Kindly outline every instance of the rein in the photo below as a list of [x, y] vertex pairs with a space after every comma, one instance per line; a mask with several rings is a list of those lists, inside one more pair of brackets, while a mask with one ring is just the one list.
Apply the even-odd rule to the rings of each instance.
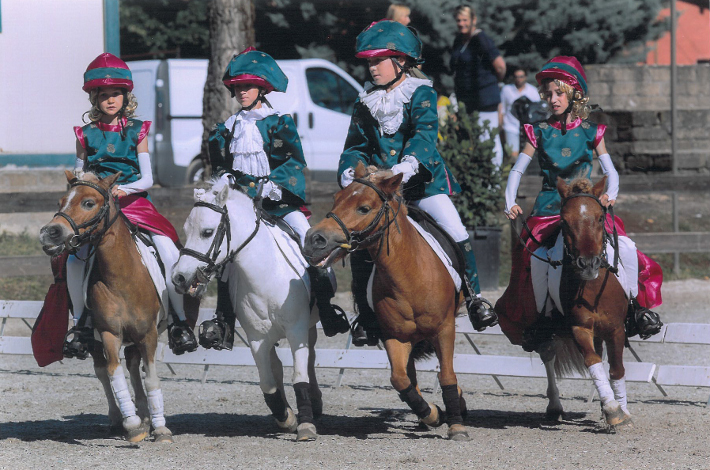
[[[99, 241], [116, 220], [121, 213], [120, 209], [117, 205], [117, 211], [115, 216], [109, 220], [111, 198], [108, 192], [97, 184], [87, 181], [81, 180], [74, 178], [70, 183], [70, 189], [79, 186], [87, 186], [95, 190], [101, 194], [104, 200], [103, 204], [96, 215], [87, 221], [79, 225], [67, 214], [61, 211], [54, 214], [54, 217], [59, 216], [67, 220], [74, 232], [73, 236], [65, 242], [65, 246], [68, 252], [72, 254], [76, 254], [81, 246], [87, 239], [92, 243]], [[102, 229], [97, 231], [98, 226], [103, 221], [104, 224]], [[85, 229], [89, 228], [80, 234], [80, 229]]]
[[[221, 276], [226, 265], [232, 261], [254, 238], [259, 231], [262, 218], [261, 215], [262, 208], [261, 207], [262, 197], [257, 197], [254, 202], [254, 210], [256, 219], [255, 228], [246, 240], [233, 251], [230, 250], [231, 240], [231, 230], [228, 211], [226, 205], [222, 207], [217, 205], [201, 201], [195, 202], [194, 207], [206, 207], [222, 215], [211, 245], [206, 253], [201, 253], [188, 248], [182, 248], [180, 251], [180, 256], [184, 255], [193, 257], [207, 264], [207, 266], [197, 268], [196, 276], [199, 283], [207, 284], [215, 273]], [[219, 248], [224, 240], [225, 234], [227, 239], [227, 256], [220, 263], [216, 261], [221, 252]]]
[[[614, 216], [613, 206], [604, 207], [600, 200], [592, 194], [586, 193], [578, 193], [569, 196], [563, 200], [561, 208], [571, 199], [579, 197], [586, 197], [595, 200], [603, 210], [605, 215], [608, 213], [612, 216], [612, 224], [613, 228], [611, 238], [613, 239], [614, 257], [613, 265], [609, 264], [606, 258], [606, 248], [607, 240], [611, 237], [606, 230], [606, 222], [603, 226], [604, 234], [604, 240], [603, 244], [604, 248], [601, 258], [602, 267], [606, 268], [614, 274], [618, 274], [618, 262], [619, 258], [618, 245], [618, 233]], [[533, 257], [550, 265], [555, 268], [561, 266], [564, 260], [551, 260], [548, 253], [547, 258], [543, 258], [531, 251], [523, 239], [521, 234], [516, 229], [511, 219], [511, 227], [525, 249]], [[523, 221], [523, 228], [527, 231], [529, 236], [539, 245], [541, 244], [533, 235], [531, 230], [527, 224], [527, 221]], [[571, 258], [571, 254], [566, 243], [564, 244], [565, 258]]]
[[[375, 184], [368, 180], [363, 178], [356, 178], [352, 181], [368, 186], [378, 194], [383, 203], [373, 220], [362, 230], [351, 232], [337, 215], [332, 211], [327, 214], [325, 218], [332, 218], [340, 227], [344, 233], [347, 241], [340, 247], [345, 249], [350, 253], [357, 250], [362, 246], [366, 246], [379, 238], [380, 241], [376, 257], [378, 256], [382, 248], [382, 236], [385, 232], [389, 233], [389, 228], [394, 221], [397, 230], [401, 232], [401, 230], [396, 219], [403, 203], [400, 196], [394, 196], [394, 200], [400, 203], [395, 211], [390, 204], [391, 199], [379, 188]], [[386, 222], [380, 229], [376, 230], [375, 229], [384, 216]], [[387, 238], [387, 253], [389, 257], [389, 235]], [[394, 216], [389, 216], [391, 212]]]

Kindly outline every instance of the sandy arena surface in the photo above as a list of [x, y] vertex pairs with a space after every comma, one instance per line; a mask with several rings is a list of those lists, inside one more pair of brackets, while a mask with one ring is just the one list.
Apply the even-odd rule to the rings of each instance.
[[[490, 376], [459, 375], [470, 410], [466, 423], [472, 440], [462, 443], [445, 440], [446, 427], [430, 430], [420, 429], [413, 415], [391, 388], [387, 371], [346, 371], [342, 387], [335, 388], [338, 370], [319, 370], [319, 377], [325, 400], [325, 415], [317, 422], [319, 437], [315, 442], [294, 443], [294, 435], [279, 433], [264, 404], [255, 367], [212, 367], [202, 385], [202, 366], [174, 365], [174, 376], [165, 364], [159, 363], [168, 426], [175, 435], [175, 444], [159, 444], [147, 441], [136, 444], [107, 437], [107, 406], [90, 361], [69, 360], [40, 369], [28, 356], [0, 356], [0, 469], [67, 468], [301, 468], [472, 468], [506, 470], [515, 469], [710, 469], [710, 412], [706, 405], [710, 388], [666, 387], [667, 398], [652, 384], [629, 383], [629, 406], [635, 421], [634, 429], [612, 432], [602, 424], [598, 399], [588, 404], [591, 382], [566, 379], [559, 384], [567, 417], [559, 423], [544, 422], [546, 382], [542, 379], [500, 378], [506, 389], [501, 391]], [[710, 323], [710, 280], [673, 281], [663, 285], [664, 305], [658, 309], [664, 322]], [[635, 349], [646, 362], [710, 366], [710, 350], [706, 345], [636, 344]], [[520, 348], [509, 345], [503, 337], [482, 337], [476, 342], [484, 354], [528, 356]], [[434, 375], [426, 372], [420, 379], [426, 399], [442, 405], [440, 393], [433, 393]], [[343, 348], [345, 336], [319, 340], [319, 347]], [[19, 322], [8, 324], [5, 335], [26, 334], [27, 326]], [[473, 353], [462, 337], [456, 351]], [[495, 301], [502, 291], [483, 293]], [[295, 405], [292, 388], [287, 387], [288, 400]]]

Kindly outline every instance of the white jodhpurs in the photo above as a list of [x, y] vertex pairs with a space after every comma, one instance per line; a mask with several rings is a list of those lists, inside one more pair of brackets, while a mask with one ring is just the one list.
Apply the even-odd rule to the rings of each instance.
[[85, 259], [89, 251], [89, 245], [84, 245], [78, 251], [76, 255], [68, 255], [66, 266], [67, 272], [67, 285], [72, 305], [74, 324], [76, 326], [84, 313], [85, 303], [83, 288], [83, 282], [86, 263], [83, 259]]
[[469, 235], [454, 205], [449, 197], [444, 194], [439, 194], [416, 201], [411, 201], [412, 205], [422, 210], [431, 216], [456, 242], [468, 241]]
[[305, 215], [300, 210], [296, 210], [287, 214], [283, 216], [283, 220], [287, 222], [297, 233], [301, 241], [301, 246], [305, 246], [305, 237], [307, 232], [310, 228], [310, 225]]
[[151, 237], [165, 268], [166, 285], [168, 292], [169, 300], [176, 314], [181, 321], [186, 320], [183, 302], [183, 296], [178, 294], [172, 281], [172, 270], [179, 257], [179, 251], [174, 243], [169, 237], [152, 233]]

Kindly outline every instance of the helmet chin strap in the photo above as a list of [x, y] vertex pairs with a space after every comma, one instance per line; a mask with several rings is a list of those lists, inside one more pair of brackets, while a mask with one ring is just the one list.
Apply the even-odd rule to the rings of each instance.
[[561, 135], [565, 135], [567, 131], [566, 127], [568, 118], [572, 110], [572, 103], [570, 102], [561, 117]]
[[371, 88], [369, 92], [374, 92], [372, 91], [383, 89], [388, 89], [392, 85], [401, 79], [405, 72], [404, 67], [397, 61], [395, 57], [390, 57], [391, 62], [392, 61], [394, 69], [396, 70], [396, 77], [389, 82], [383, 85], [377, 85]]

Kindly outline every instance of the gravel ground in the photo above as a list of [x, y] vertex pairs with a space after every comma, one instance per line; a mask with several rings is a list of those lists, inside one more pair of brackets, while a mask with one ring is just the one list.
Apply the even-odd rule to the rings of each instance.
[[[602, 424], [598, 400], [588, 404], [591, 383], [566, 379], [559, 384], [567, 417], [559, 423], [544, 423], [545, 380], [501, 378], [506, 390], [500, 390], [490, 376], [458, 376], [470, 409], [466, 424], [472, 441], [462, 443], [445, 440], [446, 428], [425, 430], [418, 427], [413, 416], [391, 388], [387, 371], [346, 371], [341, 388], [335, 388], [337, 370], [318, 371], [325, 402], [325, 414], [318, 423], [319, 439], [310, 443], [295, 443], [293, 435], [278, 433], [260, 394], [256, 368], [211, 367], [204, 385], [201, 366], [174, 365], [176, 376], [163, 364], [159, 364], [166, 404], [167, 423], [177, 438], [173, 445], [147, 441], [137, 444], [107, 437], [106, 401], [89, 361], [69, 360], [40, 369], [31, 357], [0, 356], [0, 468], [171, 468], [451, 468], [461, 466], [490, 469], [633, 469], [643, 468], [710, 469], [708, 389], [668, 386], [665, 399], [652, 384], [629, 384], [630, 407], [636, 426], [622, 431], [610, 431]], [[665, 322], [710, 322], [710, 281], [673, 281], [664, 285], [664, 305], [659, 309]], [[710, 365], [707, 346], [640, 344], [635, 348], [645, 361], [667, 364]], [[527, 355], [500, 337], [484, 337], [476, 341], [484, 354]], [[426, 398], [442, 405], [440, 395], [433, 392], [434, 375], [427, 372], [420, 379]], [[319, 341], [320, 347], [343, 347], [345, 336]], [[22, 334], [25, 324], [9, 324], [5, 334]], [[471, 347], [461, 341], [456, 351], [469, 352]], [[494, 301], [503, 292], [483, 293]], [[292, 390], [288, 390], [289, 401], [295, 404]]]

